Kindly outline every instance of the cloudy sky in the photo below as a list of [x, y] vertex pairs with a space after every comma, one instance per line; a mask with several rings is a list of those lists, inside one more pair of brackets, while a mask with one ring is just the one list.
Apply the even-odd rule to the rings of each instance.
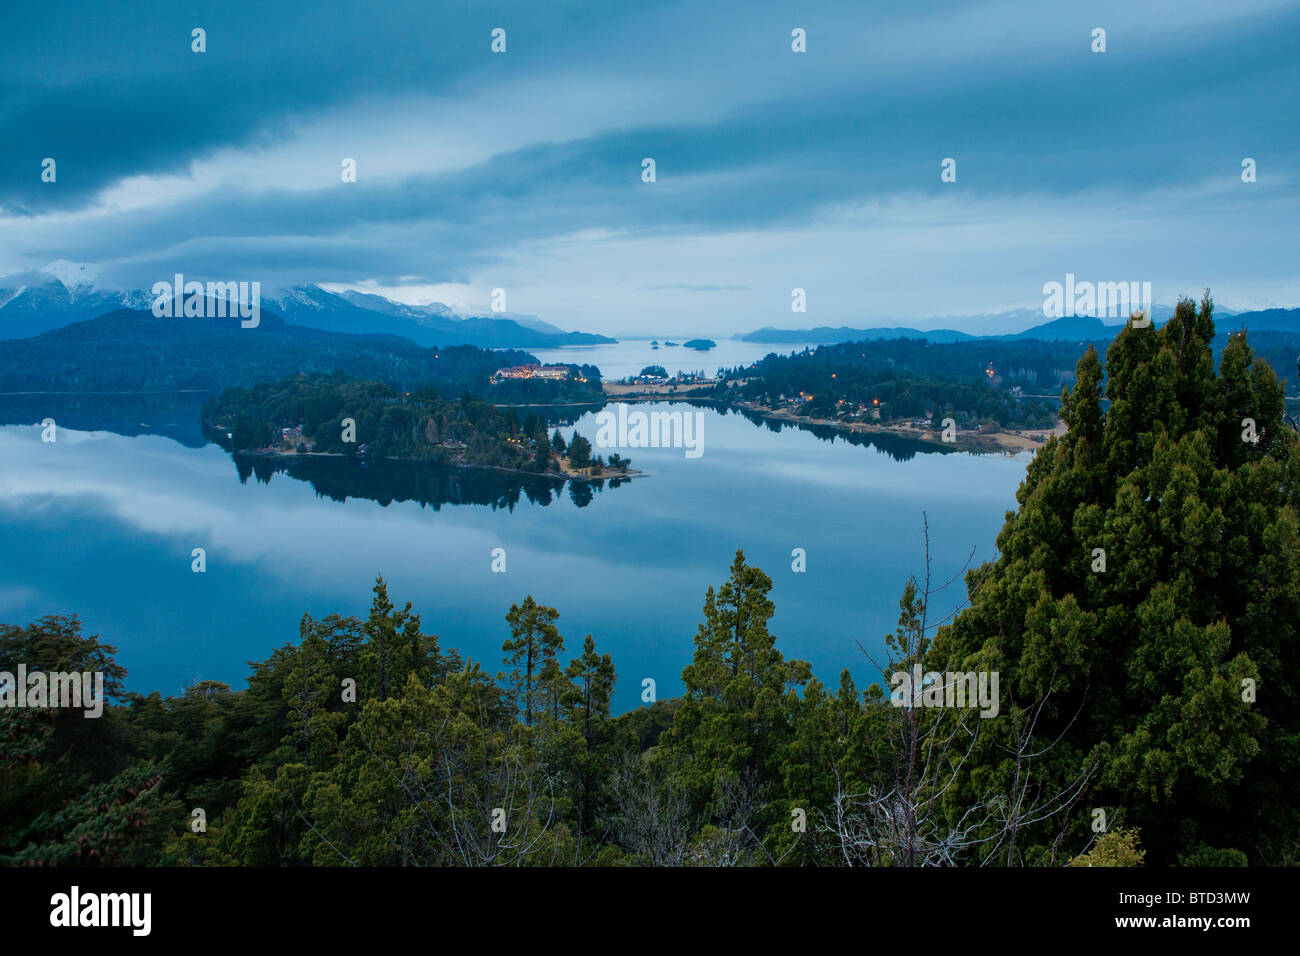
[[[616, 334], [727, 334], [764, 326], [924, 324], [926, 319], [1042, 307], [1042, 285], [1074, 272], [1081, 280], [1151, 282], [1157, 303], [1209, 288], [1228, 309], [1300, 305], [1300, 8], [1291, 0], [1158, 0], [1081, 3], [1001, 0], [974, 3], [566, 2], [282, 3], [56, 2], [8, 5], [0, 49], [0, 272], [17, 272], [60, 259], [97, 264], [102, 285], [145, 288], [179, 270], [191, 278], [261, 280], [264, 290], [307, 282], [377, 291], [405, 301], [486, 310], [493, 287], [507, 290], [507, 307], [567, 327]], [[990, 319], [950, 323], [972, 331], [1006, 332]], [[807, 314], [791, 314], [792, 288], [807, 290]], [[193, 28], [206, 29], [206, 53], [191, 52]], [[343, 159], [356, 159], [357, 182], [341, 182]], [[806, 53], [791, 51], [792, 29], [806, 30]], [[941, 182], [941, 162], [956, 159], [956, 182]], [[56, 159], [57, 181], [41, 182], [44, 158]], [[1243, 158], [1256, 160], [1257, 182], [1242, 182]], [[506, 53], [493, 53], [491, 32], [506, 30]], [[1092, 52], [1094, 28], [1106, 30], [1106, 53]], [[656, 182], [642, 182], [643, 158], [655, 159]]]

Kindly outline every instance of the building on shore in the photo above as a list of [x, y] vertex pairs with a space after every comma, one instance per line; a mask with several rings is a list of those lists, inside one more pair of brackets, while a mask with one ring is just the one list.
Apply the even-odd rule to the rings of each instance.
[[528, 364], [519, 366], [508, 367], [497, 370], [490, 379], [493, 384], [508, 380], [532, 379], [553, 380], [564, 380], [568, 378], [571, 370], [568, 365], [548, 365]]

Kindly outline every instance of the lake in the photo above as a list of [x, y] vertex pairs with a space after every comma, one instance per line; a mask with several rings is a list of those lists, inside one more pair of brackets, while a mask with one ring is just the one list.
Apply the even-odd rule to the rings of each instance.
[[600, 368], [604, 379], [617, 380], [639, 374], [642, 369], [650, 365], [662, 365], [670, 376], [682, 372], [702, 372], [711, 376], [720, 368], [732, 368], [749, 365], [772, 353], [787, 354], [804, 349], [804, 345], [778, 345], [722, 339], [716, 340], [716, 347], [707, 351], [698, 351], [680, 346], [663, 346], [661, 339], [659, 349], [654, 349], [650, 340], [621, 340], [615, 344], [527, 350], [544, 363], [574, 363], [595, 365]]
[[[600, 651], [611, 653], [618, 673], [615, 709], [639, 707], [643, 677], [654, 678], [660, 699], [680, 693], [680, 670], [689, 662], [707, 586], [722, 583], [737, 548], [772, 577], [776, 613], [770, 625], [784, 654], [812, 661], [816, 676], [833, 686], [846, 665], [862, 686], [878, 678], [856, 644], [878, 649], [898, 618], [897, 600], [909, 573], [922, 571], [922, 511], [928, 512], [935, 577], [945, 581], [975, 548], [977, 562], [994, 556], [994, 542], [1030, 457], [939, 452], [900, 440], [878, 445], [677, 403], [631, 407], [701, 414], [704, 453], [690, 460], [680, 448], [621, 449], [645, 475], [617, 485], [579, 486], [491, 473], [376, 462], [363, 474], [355, 462], [303, 461], [285, 472], [266, 462], [237, 462], [215, 445], [197, 446], [158, 435], [60, 428], [56, 443], [43, 443], [39, 426], [0, 426], [0, 622], [25, 623], [45, 614], [79, 613], [88, 631], [117, 647], [130, 690], [175, 693], [197, 678], [245, 686], [247, 661], [264, 659], [276, 646], [296, 640], [301, 614], [367, 614], [375, 574], [384, 574], [394, 602], [412, 601], [427, 631], [494, 672], [500, 668], [506, 610], [529, 594], [558, 610], [568, 658], [591, 632]], [[659, 349], [669, 370], [710, 367], [697, 353]], [[589, 412], [561, 432], [596, 438], [595, 416]], [[604, 374], [617, 378], [642, 359], [626, 352]], [[191, 572], [192, 548], [206, 549], [207, 573]], [[506, 573], [491, 571], [494, 548], [506, 549]], [[791, 551], [805, 549], [807, 571], [793, 572]], [[961, 596], [950, 587], [942, 614]]]

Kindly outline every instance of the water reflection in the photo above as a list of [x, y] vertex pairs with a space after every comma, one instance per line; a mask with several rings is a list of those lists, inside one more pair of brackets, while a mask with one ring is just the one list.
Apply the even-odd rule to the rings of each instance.
[[855, 432], [833, 426], [773, 418], [748, 408], [723, 405], [711, 400], [673, 397], [672, 403], [710, 410], [723, 416], [736, 415], [757, 427], [779, 435], [782, 430], [795, 430], [808, 433], [823, 441], [830, 443], [841, 441], [853, 446], [874, 449], [881, 452], [894, 461], [905, 462], [925, 454], [951, 454], [960, 452], [978, 454], [988, 453], [985, 449], [964, 445], [960, 449], [953, 445], [938, 444], [884, 432]]
[[550, 505], [567, 490], [569, 499], [579, 508], [589, 505], [605, 487], [616, 488], [630, 479], [598, 479], [587, 482], [479, 468], [439, 467], [420, 462], [385, 460], [363, 461], [355, 458], [330, 456], [274, 457], [236, 453], [234, 461], [241, 483], [246, 484], [251, 476], [258, 483], [269, 484], [273, 476], [279, 473], [310, 484], [318, 496], [342, 503], [350, 499], [368, 499], [386, 507], [394, 502], [416, 502], [437, 511], [445, 504], [484, 506], [512, 511], [521, 500], [540, 506]]
[[22, 393], [0, 394], [0, 425], [30, 425], [51, 417], [59, 427], [82, 431], [105, 431], [129, 437], [158, 435], [173, 439], [186, 447], [199, 448], [206, 443], [200, 424], [200, 409], [210, 395], [205, 391], [154, 393]]
[[[847, 665], [862, 686], [874, 679], [858, 644], [875, 649], [896, 625], [898, 595], [907, 575], [922, 563], [921, 512], [928, 512], [936, 575], [953, 576], [977, 545], [979, 561], [990, 556], [1007, 507], [1012, 507], [1027, 458], [918, 453], [905, 465], [885, 451], [839, 446], [804, 428], [773, 430], [742, 415], [704, 413], [704, 456], [692, 460], [675, 448], [628, 450], [643, 473], [611, 495], [597, 486], [531, 476], [403, 463], [314, 458], [233, 460], [216, 445], [190, 449], [165, 438], [60, 429], [57, 443], [46, 444], [31, 424], [0, 430], [0, 621], [24, 623], [48, 613], [79, 613], [89, 632], [118, 647], [131, 690], [176, 692], [195, 676], [242, 685], [248, 662], [297, 637], [300, 615], [367, 614], [375, 575], [383, 573], [394, 596], [413, 601], [430, 633], [493, 670], [500, 662], [508, 608], [528, 595], [561, 611], [560, 625], [571, 652], [588, 632], [614, 657], [620, 676], [614, 709], [640, 707], [641, 679], [655, 678], [661, 698], [679, 692], [681, 667], [689, 663], [706, 588], [722, 581], [738, 547], [773, 579], [779, 647], [833, 678]], [[192, 572], [192, 549], [206, 549], [207, 573]], [[807, 550], [807, 573], [797, 573], [791, 561], [794, 548]], [[508, 573], [493, 572], [496, 548], [508, 551]], [[593, 415], [575, 423], [588, 439], [597, 434]], [[479, 507], [439, 508], [445, 502]]]

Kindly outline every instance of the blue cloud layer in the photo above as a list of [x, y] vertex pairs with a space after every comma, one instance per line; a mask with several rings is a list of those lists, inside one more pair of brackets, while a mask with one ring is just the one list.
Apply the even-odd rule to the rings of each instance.
[[[57, 257], [96, 262], [123, 284], [173, 272], [245, 276], [273, 285], [303, 282], [511, 285], [547, 320], [614, 331], [671, 307], [699, 309], [703, 287], [712, 316], [728, 330], [769, 323], [790, 282], [816, 285], [824, 325], [911, 314], [971, 313], [1024, 304], [1058, 271], [1118, 270], [1184, 292], [1218, 282], [1246, 305], [1300, 298], [1293, 267], [1300, 145], [1300, 11], [1287, 4], [1120, 4], [944, 3], [916, 11], [881, 5], [690, 4], [496, 3], [489, 12], [455, 4], [368, 4], [333, 12], [308, 3], [260, 3], [248, 10], [181, 12], [164, 3], [18, 7], [0, 33], [0, 270], [17, 271]], [[338, 182], [343, 156], [358, 160], [359, 182]], [[1259, 162], [1259, 182], [1240, 184], [1242, 157]], [[491, 54], [489, 32], [505, 26], [509, 52]], [[790, 52], [791, 27], [807, 29], [808, 53]], [[44, 156], [58, 159], [58, 183], [39, 181]], [[208, 53], [189, 51], [193, 26], [206, 28]], [[958, 182], [940, 183], [942, 158], [957, 159]], [[1107, 53], [1090, 52], [1090, 31], [1107, 28]], [[644, 156], [656, 159], [657, 183], [640, 182]], [[772, 276], [772, 260], [788, 265], [790, 278]], [[869, 275], [883, 258], [888, 276]]]

